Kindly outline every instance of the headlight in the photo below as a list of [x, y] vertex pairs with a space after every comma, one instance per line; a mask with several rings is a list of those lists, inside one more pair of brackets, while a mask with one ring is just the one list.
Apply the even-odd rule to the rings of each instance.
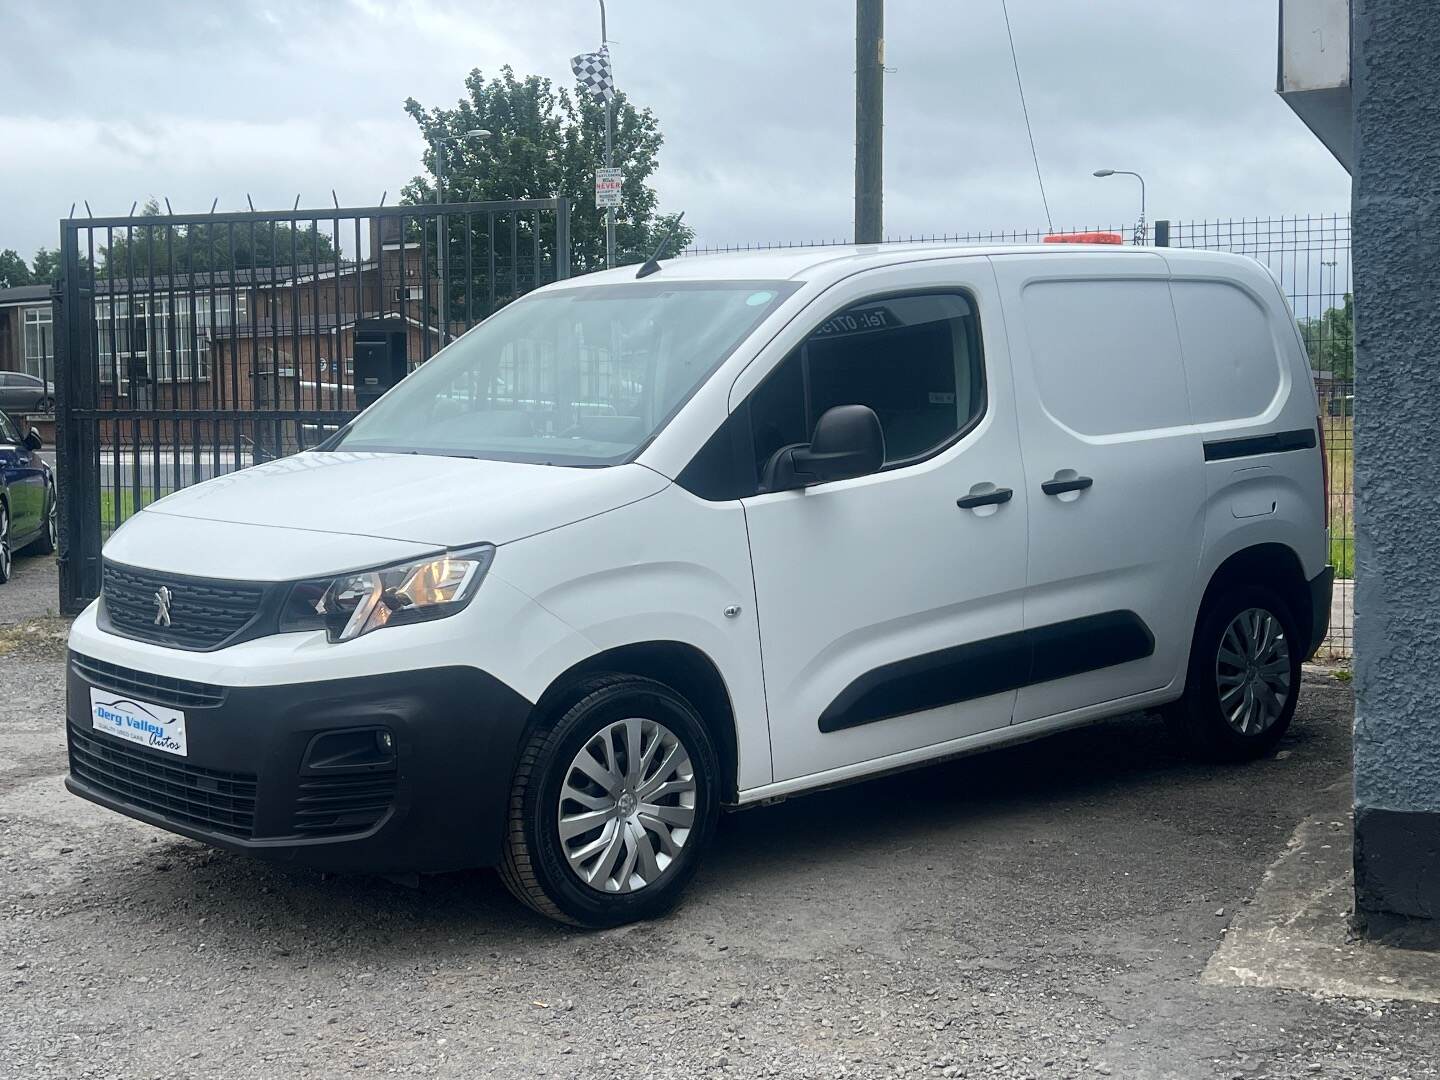
[[460, 611], [473, 597], [493, 560], [495, 549], [490, 544], [401, 564], [296, 583], [290, 590], [282, 610], [279, 628], [282, 632], [324, 628], [331, 642], [344, 642], [379, 628], [440, 619]]

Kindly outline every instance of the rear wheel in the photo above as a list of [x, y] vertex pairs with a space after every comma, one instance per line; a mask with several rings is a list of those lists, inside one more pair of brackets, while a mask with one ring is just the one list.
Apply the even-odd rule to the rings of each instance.
[[678, 901], [712, 835], [718, 811], [718, 759], [704, 723], [689, 702], [668, 687], [648, 679], [615, 675], [589, 681], [553, 724], [534, 731], [523, 751], [514, 778], [501, 876], [513, 894], [543, 915], [575, 925], [597, 928], [651, 918], [667, 912]]
[[21, 553], [27, 555], [42, 556], [52, 554], [58, 549], [58, 516], [56, 492], [53, 484], [47, 484], [46, 489], [43, 527], [40, 536], [29, 544]]
[[1297, 704], [1301, 677], [1301, 636], [1293, 612], [1279, 595], [1261, 586], [1250, 585], [1230, 589], [1213, 599], [1202, 613], [1193, 641], [1185, 695], [1167, 714], [1172, 727], [1190, 749], [1211, 759], [1239, 760], [1261, 756], [1271, 751], [1289, 727]]

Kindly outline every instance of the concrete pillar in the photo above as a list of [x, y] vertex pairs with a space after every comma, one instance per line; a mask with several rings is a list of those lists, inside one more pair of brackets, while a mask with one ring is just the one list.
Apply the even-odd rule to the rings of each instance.
[[1370, 932], [1380, 935], [1415, 920], [1440, 920], [1440, 82], [1440, 3], [1411, 0], [1353, 0], [1352, 48], [1356, 165], [1353, 176], [1356, 339], [1355, 475], [1357, 572], [1355, 646], [1355, 857], [1357, 914]]

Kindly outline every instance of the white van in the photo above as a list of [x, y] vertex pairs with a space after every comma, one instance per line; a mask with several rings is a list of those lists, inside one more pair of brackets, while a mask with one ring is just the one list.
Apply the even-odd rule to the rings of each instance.
[[643, 278], [631, 267], [555, 284], [517, 300], [437, 355], [318, 449], [189, 487], [134, 515], [106, 544], [102, 597], [73, 624], [69, 676], [70, 791], [109, 808], [213, 845], [318, 867], [404, 874], [494, 864], [519, 898], [552, 918], [593, 927], [653, 916], [674, 903], [711, 839], [720, 811], [1058, 731], [1119, 713], [1161, 707], [1194, 749], [1232, 760], [1268, 753], [1291, 723], [1305, 659], [1325, 636], [1330, 606], [1324, 465], [1307, 355], [1278, 284], [1253, 260], [1213, 253], [1104, 247], [960, 248], [882, 246], [675, 259]]

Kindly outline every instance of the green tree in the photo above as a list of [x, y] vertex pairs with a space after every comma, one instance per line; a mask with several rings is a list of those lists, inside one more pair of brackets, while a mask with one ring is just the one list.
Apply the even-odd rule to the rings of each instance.
[[1348, 381], [1354, 379], [1353, 295], [1345, 293], [1342, 306], [1327, 308], [1319, 318], [1303, 318], [1299, 320], [1300, 329], [1313, 369], [1330, 372], [1335, 379]]
[[24, 259], [13, 249], [6, 249], [0, 252], [0, 288], [13, 288], [33, 284], [33, 276]]
[[102, 265], [99, 275], [119, 278], [198, 273], [235, 269], [293, 267], [301, 272], [317, 264], [321, 269], [335, 264], [336, 250], [323, 216], [316, 222], [254, 222], [181, 225], [170, 224], [154, 198], [148, 199], [135, 225], [96, 233]]
[[[508, 65], [489, 81], [478, 68], [465, 79], [466, 94], [453, 109], [426, 109], [412, 97], [404, 106], [430, 144], [422, 158], [431, 175], [415, 177], [404, 189], [401, 200], [411, 204], [434, 202], [435, 141], [481, 127], [494, 133], [485, 140], [458, 139], [445, 145], [445, 201], [449, 202], [565, 197], [571, 200], [571, 268], [579, 274], [605, 266], [604, 215], [595, 205], [592, 174], [603, 162], [605, 111], [603, 103], [534, 75], [519, 79]], [[675, 221], [676, 215], [659, 214], [657, 195], [648, 182], [656, 167], [663, 138], [652, 110], [636, 108], [620, 93], [615, 100], [614, 163], [625, 171], [621, 205], [616, 212], [617, 261], [622, 264], [644, 261]], [[450, 227], [451, 266], [464, 257], [464, 228]], [[694, 231], [681, 226], [670, 249], [676, 253], [691, 241]], [[473, 243], [484, 239], [484, 222], [474, 224], [472, 251], [488, 250]], [[496, 249], [507, 249], [509, 239], [497, 225]], [[549, 255], [548, 240], [542, 228], [542, 254]], [[518, 248], [522, 254], [531, 240], [527, 232]]]
[[61, 274], [61, 265], [59, 249], [48, 249], [42, 246], [36, 253], [32, 261], [32, 276], [36, 283], [47, 282], [53, 285], [58, 282]]

